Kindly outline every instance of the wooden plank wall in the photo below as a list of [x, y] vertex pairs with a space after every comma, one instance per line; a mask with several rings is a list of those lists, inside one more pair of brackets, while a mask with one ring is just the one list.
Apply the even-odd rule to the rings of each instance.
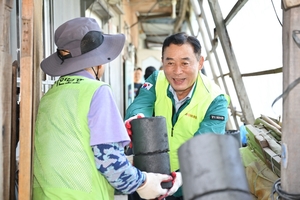
[[2, 30], [2, 34], [0, 34], [0, 67], [1, 81], [0, 94], [1, 96], [0, 101], [0, 105], [1, 113], [0, 118], [2, 127], [2, 133], [0, 136], [0, 142], [1, 146], [0, 151], [0, 160], [1, 164], [0, 166], [2, 174], [1, 175], [0, 183], [2, 186], [0, 190], [0, 199], [10, 199], [10, 177], [11, 167], [10, 169], [11, 161], [11, 104], [12, 76], [12, 58], [10, 54], [9, 40], [10, 36], [10, 19], [13, 0], [0, 0], [0, 30]]

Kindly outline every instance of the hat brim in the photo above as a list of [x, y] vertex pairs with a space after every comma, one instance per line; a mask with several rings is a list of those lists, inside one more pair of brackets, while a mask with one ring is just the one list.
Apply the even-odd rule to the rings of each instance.
[[51, 76], [60, 76], [68, 74], [79, 71], [84, 69], [108, 63], [115, 59], [121, 52], [124, 46], [125, 40], [125, 36], [122, 34], [103, 34], [104, 38], [103, 43], [97, 48], [82, 55], [66, 59], [62, 64], [62, 60], [58, 57], [56, 52], [44, 59], [41, 63], [41, 67], [43, 71], [47, 74]]

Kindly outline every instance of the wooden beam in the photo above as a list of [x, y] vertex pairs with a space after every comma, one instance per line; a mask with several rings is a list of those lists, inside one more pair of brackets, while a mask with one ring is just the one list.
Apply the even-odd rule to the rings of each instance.
[[12, 62], [12, 57], [10, 53], [10, 45], [9, 41], [10, 35], [10, 26], [11, 12], [13, 1], [11, 0], [5, 1], [0, 1], [0, 28], [2, 32], [0, 36], [0, 66], [1, 82], [0, 105], [1, 113], [0, 117], [1, 125], [1, 129], [0, 142], [1, 146], [0, 155], [1, 180], [0, 181], [2, 186], [0, 190], [0, 199], [11, 199], [14, 198], [10, 196], [11, 182], [11, 165], [12, 161], [11, 142], [11, 109], [12, 101], [11, 97], [12, 91], [12, 72], [11, 68]]
[[242, 111], [243, 111], [244, 121], [247, 124], [253, 124], [255, 119], [253, 113], [249, 99], [242, 79], [240, 70], [234, 53], [228, 33], [225, 24], [220, 7], [218, 3], [218, 0], [211, 0], [209, 1], [208, 1], [210, 8], [216, 27], [217, 34], [219, 37], [224, 53], [232, 78], [235, 89]]
[[248, 0], [238, 0], [237, 2], [229, 13], [225, 19], [225, 25], [226, 27], [235, 16], [244, 5], [246, 4]]
[[283, 5], [285, 9], [292, 8], [290, 7], [295, 7], [300, 5], [300, 0], [283, 0]]
[[180, 29], [186, 17], [186, 13], [188, 9], [188, 6], [189, 0], [180, 0], [179, 3], [180, 1], [179, 15], [176, 20], [174, 26], [173, 33], [181, 32], [180, 31]]
[[20, 108], [20, 149], [19, 172], [19, 200], [30, 200], [32, 195], [32, 148], [33, 150], [32, 139], [33, 129], [32, 125], [33, 107], [32, 109], [33, 95], [33, 19], [34, 5], [32, 0], [23, 0], [21, 8], [22, 8], [21, 43], [20, 74], [20, 93], [21, 97]]
[[129, 5], [132, 9], [139, 13], [146, 14], [144, 13], [149, 13], [150, 10], [152, 14], [153, 13], [167, 13], [171, 14], [172, 12], [172, 8], [171, 1], [164, 5], [161, 5], [162, 2], [161, 1], [153, 0], [142, 0], [144, 1], [138, 0], [130, 0]]
[[282, 73], [282, 67], [274, 69], [273, 69], [261, 71], [257, 72], [249, 73], [242, 74], [242, 77], [253, 76], [266, 75], [278, 73]]
[[[209, 62], [211, 71], [214, 79], [215, 83], [220, 86], [219, 80], [218, 79], [217, 74], [215, 71], [215, 63], [216, 65], [221, 75], [221, 78], [223, 85], [226, 94], [230, 95], [225, 79], [223, 75], [224, 74], [221, 65], [218, 54], [215, 47], [210, 50], [209, 45], [207, 41], [210, 41], [211, 46], [214, 46], [213, 39], [206, 16], [204, 7], [203, 6], [203, 0], [198, 0], [199, 6], [201, 11], [201, 15], [199, 16], [194, 16], [197, 18], [197, 22], [199, 26], [199, 31], [201, 35], [207, 55], [207, 58]], [[236, 110], [232, 103], [232, 101], [230, 101], [229, 106], [231, 113], [233, 113], [233, 117], [232, 117], [234, 121], [236, 129], [239, 129], [239, 125], [237, 119]], [[227, 122], [226, 126], [226, 130], [232, 130], [234, 129], [230, 119], [230, 116]], [[214, 64], [213, 59], [216, 59]], [[203, 31], [206, 30], [206, 33]], [[208, 37], [207, 39], [205, 38]]]
[[[300, 128], [299, 118], [300, 108], [300, 104], [298, 103], [300, 98], [300, 87], [298, 86], [291, 90], [287, 96], [283, 100], [283, 111], [282, 134], [282, 149], [281, 172], [281, 185], [284, 191], [290, 193], [299, 194], [300, 182], [299, 166], [300, 162], [300, 150], [299, 146], [300, 136], [299, 132]], [[300, 30], [300, 6], [283, 11], [283, 29], [282, 33], [283, 47], [283, 91], [295, 80], [300, 77], [300, 70], [299, 66], [300, 60], [300, 49], [296, 43], [293, 38], [293, 30]]]

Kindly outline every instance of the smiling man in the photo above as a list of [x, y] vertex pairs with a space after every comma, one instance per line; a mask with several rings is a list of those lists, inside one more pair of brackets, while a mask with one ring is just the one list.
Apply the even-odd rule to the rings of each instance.
[[[155, 112], [155, 116], [163, 116], [166, 118], [168, 133], [169, 149], [171, 170], [176, 172], [179, 178], [175, 179], [181, 185], [179, 164], [177, 150], [182, 144], [196, 135], [208, 133], [224, 134], [227, 120], [228, 120], [228, 111], [229, 97], [221, 91], [220, 87], [200, 72], [203, 67], [204, 59], [201, 55], [201, 46], [198, 39], [185, 33], [177, 33], [166, 38], [163, 44], [162, 51], [162, 56], [163, 70], [155, 72], [147, 79], [142, 87], [138, 96], [128, 108], [125, 117], [127, 123], [138, 116], [151, 117]], [[166, 200], [183, 200], [181, 188], [175, 193], [171, 192]], [[137, 194], [129, 195], [129, 199], [133, 200], [140, 199]], [[128, 133], [131, 127], [127, 125]]]

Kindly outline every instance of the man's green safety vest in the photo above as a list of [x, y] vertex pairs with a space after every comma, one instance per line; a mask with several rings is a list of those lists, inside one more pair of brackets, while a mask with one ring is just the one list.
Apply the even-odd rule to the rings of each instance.
[[[179, 169], [179, 162], [177, 152], [178, 148], [185, 142], [193, 137], [194, 133], [198, 130], [200, 124], [204, 118], [207, 110], [214, 99], [218, 96], [223, 93], [218, 86], [210, 81], [206, 76], [202, 76], [200, 71], [196, 82], [196, 86], [190, 102], [181, 112], [178, 117], [177, 121], [173, 127], [172, 123], [173, 107], [171, 99], [166, 94], [168, 89], [169, 83], [166, 78], [162, 70], [158, 75], [155, 88], [156, 93], [155, 112], [155, 116], [163, 116], [166, 118], [168, 134], [169, 148], [171, 171], [175, 171]], [[226, 94], [226, 98], [228, 98]]]

